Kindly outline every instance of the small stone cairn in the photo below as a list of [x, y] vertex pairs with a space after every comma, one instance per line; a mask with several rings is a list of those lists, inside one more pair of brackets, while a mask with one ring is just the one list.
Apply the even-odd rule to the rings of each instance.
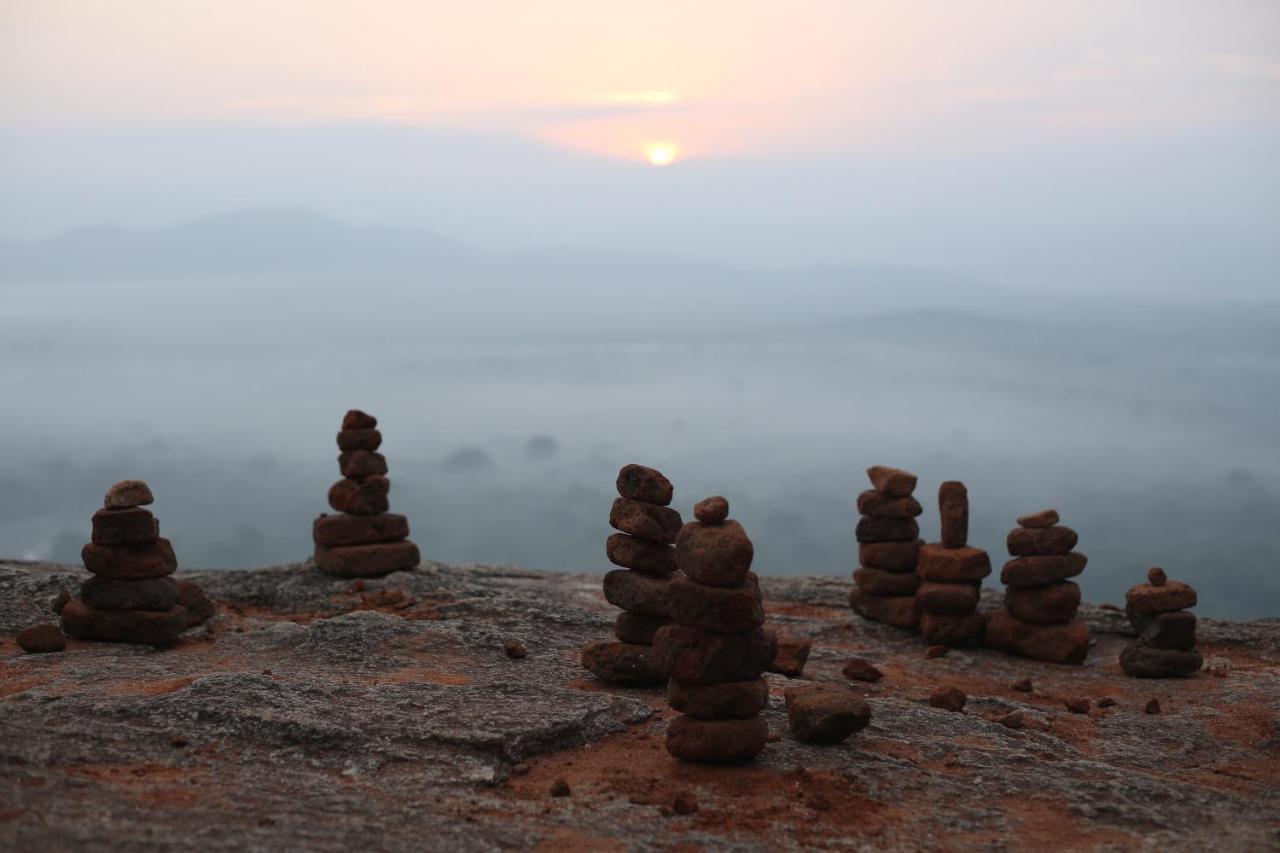
[[915, 596], [921, 580], [916, 571], [921, 544], [917, 519], [922, 511], [921, 504], [912, 496], [918, 477], [906, 471], [885, 466], [872, 466], [867, 472], [873, 487], [858, 496], [857, 505], [861, 518], [855, 531], [859, 546], [859, 566], [854, 573], [855, 586], [850, 595], [850, 607], [865, 618], [906, 629], [916, 629], [919, 619]]
[[673, 485], [659, 470], [631, 463], [619, 470], [616, 485], [619, 496], [613, 503], [608, 522], [619, 531], [606, 539], [606, 557], [620, 568], [604, 575], [605, 599], [622, 610], [615, 623], [615, 640], [595, 640], [583, 648], [581, 664], [603, 681], [620, 685], [653, 686], [665, 684], [667, 679], [654, 662], [652, 646], [656, 632], [669, 622], [668, 585], [677, 568], [674, 544], [682, 523], [680, 514], [669, 506], [673, 496]]
[[1134, 586], [1126, 594], [1126, 614], [1140, 637], [1121, 652], [1119, 659], [1122, 669], [1130, 676], [1149, 678], [1186, 677], [1199, 670], [1204, 661], [1196, 646], [1196, 616], [1188, 610], [1198, 602], [1195, 590], [1187, 584], [1169, 580], [1163, 569], [1156, 567], [1148, 571], [1148, 583]]
[[1001, 578], [1006, 587], [1005, 608], [986, 615], [985, 639], [988, 646], [1028, 658], [1050, 662], [1081, 664], [1087, 655], [1090, 637], [1086, 623], [1077, 617], [1081, 596], [1078, 585], [1065, 579], [1081, 574], [1087, 562], [1085, 555], [1072, 551], [1078, 540], [1077, 532], [1060, 524], [1056, 510], [1045, 510], [1036, 514], [1017, 518], [1019, 527], [1010, 532], [1007, 539], [1008, 550], [1013, 559], [1004, 565]]
[[682, 715], [673, 719], [667, 728], [666, 747], [670, 754], [684, 761], [714, 764], [746, 762], [761, 752], [769, 739], [768, 724], [759, 716], [768, 703], [769, 687], [762, 675], [776, 655], [776, 638], [761, 629], [765, 619], [758, 579], [750, 570], [754, 547], [740, 524], [728, 518], [729, 506], [726, 499], [718, 496], [699, 501], [694, 510], [696, 520], [682, 527], [675, 547], [681, 574], [671, 582], [668, 592], [672, 624], [659, 629], [655, 639], [655, 656], [668, 678], [667, 703]]
[[956, 646], [981, 640], [984, 629], [984, 618], [977, 610], [982, 579], [992, 573], [990, 558], [986, 551], [967, 545], [969, 506], [966, 486], [958, 481], [943, 482], [939, 490], [939, 503], [941, 523], [941, 542], [923, 545], [920, 550], [918, 571], [922, 584], [916, 592], [917, 607], [920, 612], [920, 628], [924, 638], [929, 644]]
[[316, 566], [325, 573], [347, 578], [376, 576], [416, 567], [421, 560], [418, 546], [408, 539], [409, 527], [406, 516], [389, 512], [389, 488], [387, 461], [377, 450], [383, 441], [375, 418], [357, 409], [346, 412], [337, 436], [340, 468], [343, 478], [331, 487], [328, 496], [330, 506], [340, 514], [322, 514], [313, 522], [314, 559]]
[[105, 496], [104, 507], [93, 514], [91, 542], [82, 548], [82, 561], [93, 576], [82, 583], [78, 597], [66, 601], [61, 610], [61, 624], [67, 634], [77, 639], [140, 644], [161, 648], [174, 645], [189, 625], [188, 611], [181, 602], [180, 586], [170, 577], [177, 569], [177, 560], [170, 540], [159, 536], [159, 522], [146, 507], [154, 502], [152, 492], [143, 480], [124, 480], [113, 485]]

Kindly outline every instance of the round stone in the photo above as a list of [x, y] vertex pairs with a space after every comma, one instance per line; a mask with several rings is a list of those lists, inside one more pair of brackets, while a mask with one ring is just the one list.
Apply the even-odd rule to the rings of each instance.
[[721, 523], [728, 517], [729, 507], [727, 499], [721, 496], [712, 496], [698, 502], [694, 508], [695, 519], [705, 524], [712, 525]]

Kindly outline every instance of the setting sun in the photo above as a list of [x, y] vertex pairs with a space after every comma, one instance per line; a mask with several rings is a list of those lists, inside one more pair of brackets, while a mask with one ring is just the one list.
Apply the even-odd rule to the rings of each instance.
[[673, 143], [665, 142], [650, 143], [646, 148], [646, 154], [650, 163], [655, 166], [665, 166], [670, 164], [675, 160], [679, 150], [677, 146]]

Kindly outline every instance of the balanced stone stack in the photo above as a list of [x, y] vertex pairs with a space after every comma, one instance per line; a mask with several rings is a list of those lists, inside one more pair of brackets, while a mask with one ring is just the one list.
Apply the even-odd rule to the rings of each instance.
[[66, 602], [61, 611], [62, 627], [66, 633], [78, 639], [141, 644], [160, 648], [174, 645], [188, 625], [188, 613], [180, 601], [179, 587], [170, 576], [177, 570], [177, 560], [170, 541], [159, 536], [158, 519], [145, 507], [155, 500], [148, 486], [140, 480], [116, 482], [105, 495], [104, 508], [92, 515], [92, 540], [81, 549], [84, 566], [94, 575], [81, 585], [78, 597]]
[[775, 636], [761, 629], [765, 617], [758, 580], [750, 570], [754, 547], [740, 524], [728, 519], [728, 501], [718, 495], [699, 502], [694, 509], [696, 520], [682, 527], [675, 547], [681, 574], [668, 587], [672, 623], [659, 630], [655, 639], [655, 657], [668, 678], [667, 703], [682, 714], [672, 720], [667, 730], [666, 749], [678, 759], [700, 763], [734, 763], [748, 761], [762, 751], [768, 739], [768, 725], [759, 715], [768, 703], [769, 688], [763, 674], [776, 655]]
[[967, 545], [969, 508], [966, 487], [959, 481], [943, 482], [939, 490], [939, 503], [941, 523], [941, 542], [923, 545], [919, 551], [918, 573], [922, 582], [915, 595], [920, 617], [920, 630], [929, 644], [956, 646], [980, 640], [984, 629], [984, 618], [977, 610], [982, 579], [991, 573], [990, 558], [986, 551]]
[[1053, 509], [1018, 518], [1019, 527], [1009, 533], [1007, 543], [1009, 552], [1014, 558], [1003, 566], [1001, 580], [1006, 585], [1005, 608], [986, 614], [985, 640], [988, 646], [1029, 658], [1051, 662], [1078, 664], [1083, 662], [1087, 654], [1090, 636], [1086, 623], [1077, 617], [1081, 596], [1078, 585], [1066, 579], [1079, 575], [1085, 567], [1088, 558], [1072, 550], [1078, 541], [1076, 532], [1059, 524], [1059, 515]]
[[620, 470], [616, 484], [619, 495], [611, 509], [609, 522], [618, 532], [606, 539], [606, 555], [613, 564], [623, 567], [605, 574], [604, 593], [607, 601], [623, 610], [615, 622], [615, 639], [590, 642], [582, 651], [582, 665], [602, 680], [617, 684], [652, 686], [665, 684], [666, 678], [654, 661], [652, 646], [656, 632], [669, 621], [667, 593], [669, 581], [677, 569], [674, 543], [682, 525], [681, 515], [669, 506], [673, 496], [673, 485], [660, 471], [630, 463]]
[[321, 514], [313, 523], [314, 559], [319, 570], [340, 577], [359, 577], [376, 576], [413, 568], [421, 562], [418, 546], [408, 539], [409, 527], [405, 516], [389, 512], [389, 478], [386, 458], [378, 451], [382, 441], [376, 418], [358, 410], [346, 412], [337, 438], [340, 470], [344, 478], [332, 486], [328, 495], [329, 505], [341, 514]]
[[921, 580], [916, 572], [921, 543], [916, 517], [922, 513], [922, 506], [912, 495], [917, 482], [916, 475], [899, 469], [883, 466], [872, 466], [867, 472], [873, 487], [859, 495], [857, 504], [861, 517], [855, 532], [859, 546], [859, 566], [854, 573], [855, 586], [850, 595], [850, 606], [864, 618], [906, 629], [915, 629], [919, 619], [915, 596]]
[[1122, 669], [1131, 676], [1150, 678], [1186, 677], [1199, 670], [1204, 662], [1196, 647], [1196, 617], [1188, 610], [1198, 602], [1196, 592], [1187, 584], [1168, 580], [1163, 569], [1156, 567], [1148, 571], [1148, 583], [1135, 586], [1126, 593], [1126, 614], [1140, 637], [1122, 651], [1119, 659]]

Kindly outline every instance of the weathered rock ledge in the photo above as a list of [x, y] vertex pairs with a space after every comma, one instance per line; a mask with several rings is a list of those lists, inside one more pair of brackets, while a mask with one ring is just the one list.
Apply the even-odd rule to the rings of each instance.
[[[775, 695], [765, 716], [778, 739], [755, 764], [740, 768], [691, 767], [673, 762], [661, 745], [668, 714], [660, 692], [607, 688], [578, 668], [580, 646], [611, 631], [614, 612], [602, 601], [598, 576], [534, 573], [511, 568], [433, 565], [361, 583], [326, 578], [303, 565], [192, 574], [220, 604], [219, 614], [168, 651], [72, 641], [64, 653], [23, 655], [13, 641], [18, 629], [51, 618], [47, 602], [85, 576], [75, 567], [0, 561], [0, 850], [200, 848], [206, 850], [361, 849], [890, 849], [1063, 848], [1259, 849], [1280, 847], [1280, 620], [1201, 621], [1200, 646], [1213, 670], [1179, 682], [1126, 679], [1116, 663], [1127, 625], [1116, 609], [1084, 607], [1097, 641], [1084, 667], [1052, 666], [974, 649], [927, 660], [919, 638], [855, 618], [846, 607], [849, 582], [832, 578], [764, 578], [770, 621], [815, 641], [806, 679], [842, 681], [841, 665], [854, 655], [874, 661], [885, 674], [877, 684], [854, 683], [874, 708], [871, 726], [839, 747], [803, 746], [788, 736], [780, 694], [787, 680], [769, 675]], [[971, 696], [964, 714], [933, 709], [923, 700], [939, 685], [957, 685]], [[1076, 697], [1116, 699], [1116, 706], [1073, 715], [1063, 705]], [[665, 808], [679, 791], [694, 794], [700, 810], [682, 817]], [[1012, 731], [994, 721], [1015, 708], [1024, 711], [1025, 729]], [[528, 657], [513, 661], [502, 649], [510, 637], [527, 645]], [[569, 782], [570, 796], [552, 798], [548, 788], [559, 777]], [[1017, 692], [1010, 685], [1029, 676], [1035, 692]], [[1150, 698], [1159, 698], [1162, 715], [1142, 712]]]

